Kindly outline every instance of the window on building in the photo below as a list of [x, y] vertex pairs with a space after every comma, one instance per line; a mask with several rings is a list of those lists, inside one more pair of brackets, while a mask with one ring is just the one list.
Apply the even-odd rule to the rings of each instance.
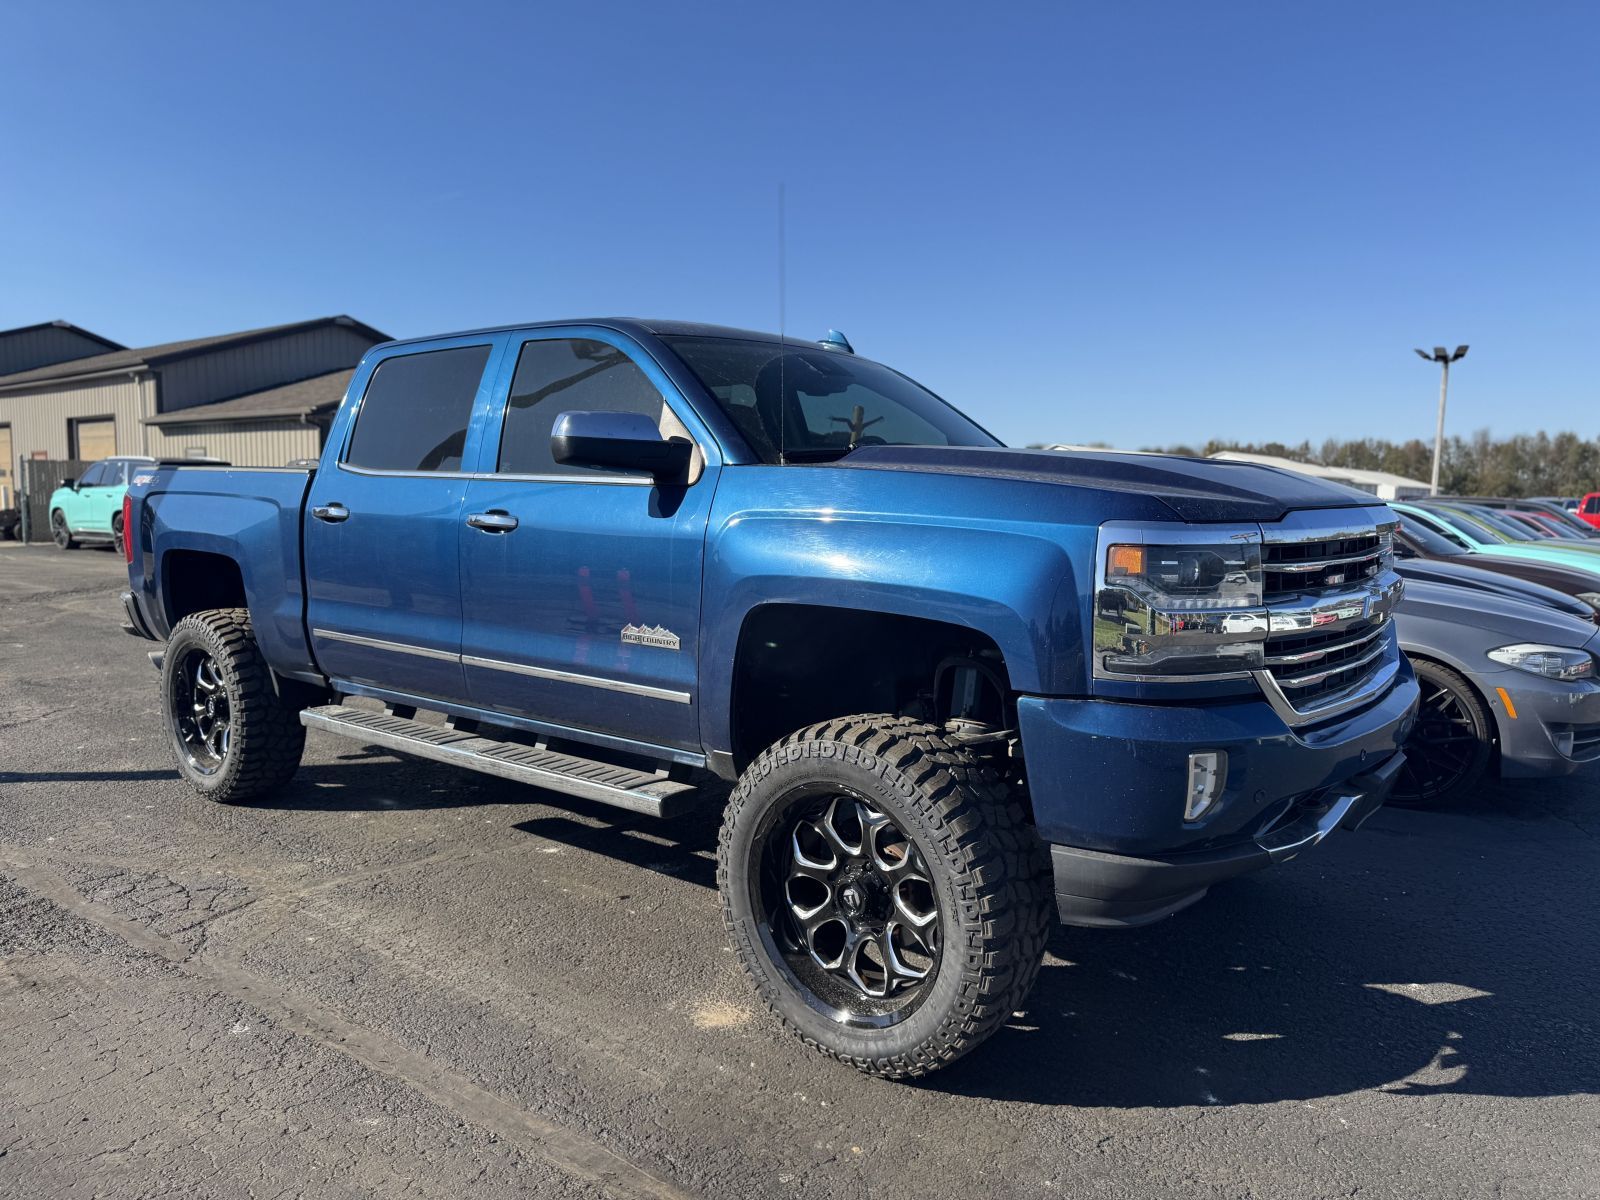
[[471, 346], [391, 357], [380, 363], [373, 373], [359, 408], [345, 464], [366, 469], [411, 472], [459, 471], [473, 404], [490, 351], [489, 346]]
[[551, 450], [552, 429], [558, 415], [575, 411], [616, 411], [642, 414], [659, 424], [665, 403], [660, 392], [636, 363], [614, 346], [591, 339], [543, 339], [523, 344], [508, 400], [498, 459], [498, 472], [512, 474], [585, 476], [601, 469], [554, 462]]

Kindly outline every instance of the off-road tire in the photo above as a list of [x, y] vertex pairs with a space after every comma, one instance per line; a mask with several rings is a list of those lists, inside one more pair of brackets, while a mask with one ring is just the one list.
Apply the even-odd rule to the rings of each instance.
[[51, 529], [52, 539], [60, 550], [73, 550], [79, 548], [79, 542], [73, 538], [63, 512], [58, 509], [51, 512]]
[[[221, 803], [245, 801], [271, 793], [291, 779], [301, 760], [306, 735], [296, 708], [279, 698], [269, 668], [256, 643], [247, 609], [218, 609], [195, 613], [183, 618], [173, 630], [164, 655], [161, 681], [163, 706], [180, 773], [201, 795]], [[210, 654], [224, 687], [231, 716], [230, 740], [226, 754], [213, 773], [203, 774], [192, 765], [177, 722], [173, 702], [179, 686], [175, 676], [186, 658], [195, 650]]]
[[[1023, 806], [994, 770], [929, 724], [894, 715], [857, 715], [800, 729], [762, 753], [742, 775], [731, 797], [719, 839], [718, 880], [728, 935], [761, 1000], [789, 1029], [814, 1048], [870, 1074], [897, 1079], [921, 1076], [947, 1065], [985, 1040], [1023, 1003], [1035, 980], [1053, 919], [1049, 858]], [[848, 787], [880, 806], [917, 845], [936, 887], [944, 947], [935, 971], [920, 987], [931, 989], [908, 1017], [885, 1028], [863, 1028], [838, 1021], [814, 1008], [778, 962], [764, 939], [753, 866], [764, 847], [755, 843], [782, 831], [760, 832], [764, 817], [782, 808], [795, 788], [821, 781]]]
[[[1487, 706], [1469, 681], [1454, 670], [1424, 658], [1411, 659], [1422, 693], [1422, 707], [1405, 748], [1407, 759], [1388, 801], [1398, 807], [1443, 808], [1458, 804], [1474, 793], [1489, 769], [1494, 749], [1495, 723]], [[1425, 754], [1443, 752], [1444, 746], [1424, 746], [1431, 732], [1443, 728], [1439, 713], [1434, 711], [1440, 704], [1448, 708], [1448, 719], [1470, 742], [1453, 743], [1460, 747], [1461, 759], [1448, 780], [1439, 780]]]

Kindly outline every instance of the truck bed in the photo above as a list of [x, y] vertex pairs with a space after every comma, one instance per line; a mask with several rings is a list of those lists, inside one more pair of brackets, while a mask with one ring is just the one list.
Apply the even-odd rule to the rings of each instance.
[[132, 578], [140, 611], [151, 631], [165, 639], [182, 608], [181, 597], [173, 596], [174, 564], [205, 564], [197, 555], [220, 555], [238, 564], [259, 644], [280, 674], [312, 680], [317, 678], [304, 624], [305, 598], [300, 548], [303, 508], [312, 472], [303, 468], [238, 468], [227, 466], [181, 466], [162, 462], [136, 474], [130, 486]]

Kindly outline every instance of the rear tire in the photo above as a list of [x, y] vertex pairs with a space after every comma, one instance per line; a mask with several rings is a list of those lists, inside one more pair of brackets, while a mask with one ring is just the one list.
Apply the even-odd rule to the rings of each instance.
[[745, 771], [733, 793], [719, 840], [718, 879], [729, 936], [763, 1003], [808, 1045], [870, 1074], [899, 1079], [920, 1076], [947, 1065], [985, 1040], [1022, 1004], [1037, 975], [1052, 919], [1049, 858], [1022, 806], [989, 766], [926, 723], [892, 715], [862, 715], [830, 721], [799, 731], [764, 752]]
[[72, 550], [78, 548], [79, 544], [73, 537], [63, 512], [58, 509], [51, 512], [51, 526], [52, 538], [59, 549], [66, 550]]
[[1431, 660], [1412, 659], [1421, 692], [1417, 722], [1404, 747], [1407, 759], [1388, 801], [1402, 807], [1447, 807], [1463, 801], [1477, 789], [1487, 771], [1493, 748], [1494, 724], [1490, 713], [1470, 683], [1458, 673]]
[[168, 641], [162, 665], [162, 689], [169, 730], [180, 773], [200, 794], [220, 802], [238, 802], [266, 795], [285, 784], [298, 769], [306, 736], [295, 706], [282, 700], [275, 688], [271, 672], [254, 639], [247, 609], [218, 609], [191, 614], [179, 622]]
[[116, 554], [120, 557], [125, 555], [125, 546], [122, 514], [113, 515], [112, 522], [113, 546]]

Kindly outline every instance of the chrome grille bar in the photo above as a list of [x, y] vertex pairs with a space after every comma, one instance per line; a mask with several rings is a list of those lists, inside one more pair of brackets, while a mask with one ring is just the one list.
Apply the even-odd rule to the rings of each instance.
[[1293, 666], [1322, 659], [1332, 654], [1365, 646], [1382, 633], [1385, 623], [1381, 620], [1369, 628], [1350, 638], [1328, 643], [1301, 652], [1266, 656], [1264, 662], [1267, 667]]
[[1298, 689], [1309, 687], [1341, 674], [1363, 666], [1374, 661], [1386, 652], [1388, 644], [1383, 643], [1371, 648], [1357, 658], [1341, 662], [1320, 670], [1294, 676], [1274, 676], [1280, 687]]

